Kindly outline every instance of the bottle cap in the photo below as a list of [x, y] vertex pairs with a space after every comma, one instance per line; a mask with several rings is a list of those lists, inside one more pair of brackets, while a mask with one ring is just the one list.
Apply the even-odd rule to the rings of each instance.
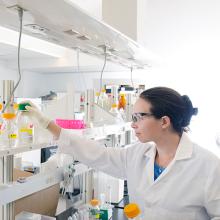
[[13, 109], [16, 110], [18, 110], [18, 104], [16, 103], [13, 104]]
[[127, 205], [124, 207], [124, 212], [127, 218], [133, 218], [137, 217], [140, 213], [140, 210], [137, 204], [133, 203], [131, 203]]
[[22, 103], [18, 104], [18, 110], [21, 111], [27, 111], [26, 106], [32, 106], [28, 103]]
[[99, 200], [95, 199], [92, 199], [90, 202], [91, 205], [93, 206], [97, 206], [99, 204]]
[[117, 108], [117, 104], [115, 103], [113, 103], [111, 107], [113, 108]]
[[3, 113], [2, 116], [2, 118], [7, 119], [11, 119], [15, 118], [16, 115], [13, 113]]

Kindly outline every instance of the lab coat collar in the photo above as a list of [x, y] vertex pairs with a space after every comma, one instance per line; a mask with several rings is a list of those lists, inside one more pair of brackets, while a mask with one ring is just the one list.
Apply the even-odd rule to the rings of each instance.
[[[184, 131], [183, 133], [180, 140], [175, 156], [174, 160], [182, 160], [184, 159], [191, 158], [193, 150], [193, 144], [189, 137], [188, 136]], [[151, 158], [155, 158], [156, 152], [156, 147], [154, 143], [153, 146], [151, 145], [153, 147], [148, 148], [147, 152], [145, 154], [146, 157]]]
[[178, 146], [175, 157], [174, 159], [177, 160], [181, 160], [191, 158], [193, 150], [193, 143], [188, 136], [187, 133], [183, 132], [183, 133]]

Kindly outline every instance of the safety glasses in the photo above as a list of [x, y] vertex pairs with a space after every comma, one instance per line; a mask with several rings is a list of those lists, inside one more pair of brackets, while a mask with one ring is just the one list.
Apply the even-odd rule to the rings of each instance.
[[144, 117], [150, 117], [154, 115], [151, 113], [145, 113], [139, 112], [137, 113], [133, 113], [132, 116], [132, 122], [135, 123], [141, 120], [143, 120]]

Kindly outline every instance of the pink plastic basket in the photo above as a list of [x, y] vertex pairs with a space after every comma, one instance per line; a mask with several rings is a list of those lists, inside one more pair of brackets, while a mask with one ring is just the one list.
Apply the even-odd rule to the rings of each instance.
[[63, 128], [68, 129], [84, 129], [85, 127], [84, 121], [82, 120], [74, 120], [60, 119], [56, 119], [56, 124]]

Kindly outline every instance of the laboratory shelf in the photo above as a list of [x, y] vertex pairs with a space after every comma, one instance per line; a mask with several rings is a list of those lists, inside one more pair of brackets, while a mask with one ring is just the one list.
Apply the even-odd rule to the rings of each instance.
[[[59, 183], [64, 180], [64, 172], [63, 168], [56, 168], [52, 170], [48, 170], [47, 172], [37, 174], [26, 178], [26, 180], [22, 183], [17, 181], [6, 184], [1, 184], [0, 187], [0, 206], [17, 200], [34, 193], [42, 190]], [[80, 163], [75, 165], [75, 171], [74, 175], [76, 176], [81, 174], [90, 170], [91, 169], [87, 166], [83, 164]]]
[[[5, 184], [0, 185], [0, 206], [4, 205], [31, 194], [39, 191], [61, 182], [63, 179], [63, 168], [58, 168], [46, 173], [41, 173], [27, 178], [23, 183], [17, 182], [12, 182]], [[117, 135], [122, 134], [127, 131], [131, 130], [130, 123], [123, 123], [125, 124], [111, 125], [97, 126], [97, 127], [79, 130], [68, 130], [75, 134], [81, 135], [89, 139], [100, 140], [105, 138], [109, 135]], [[56, 141], [51, 140], [46, 143], [33, 144], [29, 144], [15, 147], [0, 147], [0, 157], [8, 156], [39, 149], [46, 148], [57, 145]], [[82, 164], [76, 164], [75, 171], [74, 175], [78, 175], [85, 172], [89, 171], [91, 168]]]
[[58, 168], [46, 174], [37, 174], [30, 177], [26, 178], [26, 182], [23, 183], [15, 182], [0, 185], [0, 205], [3, 205], [14, 201], [34, 193], [54, 185], [61, 182], [63, 179], [63, 170], [62, 168]]
[[40, 143], [38, 144], [30, 144], [19, 146], [5, 147], [0, 146], [0, 157], [6, 156], [13, 155], [20, 153], [31, 151], [39, 149], [46, 148], [53, 146], [53, 144], [51, 143], [47, 144], [49, 143]]
[[[69, 129], [68, 131], [71, 133], [80, 135], [85, 137], [86, 138], [96, 140], [100, 140], [104, 139], [109, 135], [117, 135], [121, 134], [126, 131], [131, 130], [130, 123], [126, 123], [115, 125], [107, 125], [84, 129]], [[55, 141], [48, 141], [48, 142], [32, 144], [17, 146], [8, 147], [0, 146], [0, 157], [6, 156], [13, 155], [20, 153], [31, 151], [44, 148], [49, 148], [49, 147], [57, 145]]]

